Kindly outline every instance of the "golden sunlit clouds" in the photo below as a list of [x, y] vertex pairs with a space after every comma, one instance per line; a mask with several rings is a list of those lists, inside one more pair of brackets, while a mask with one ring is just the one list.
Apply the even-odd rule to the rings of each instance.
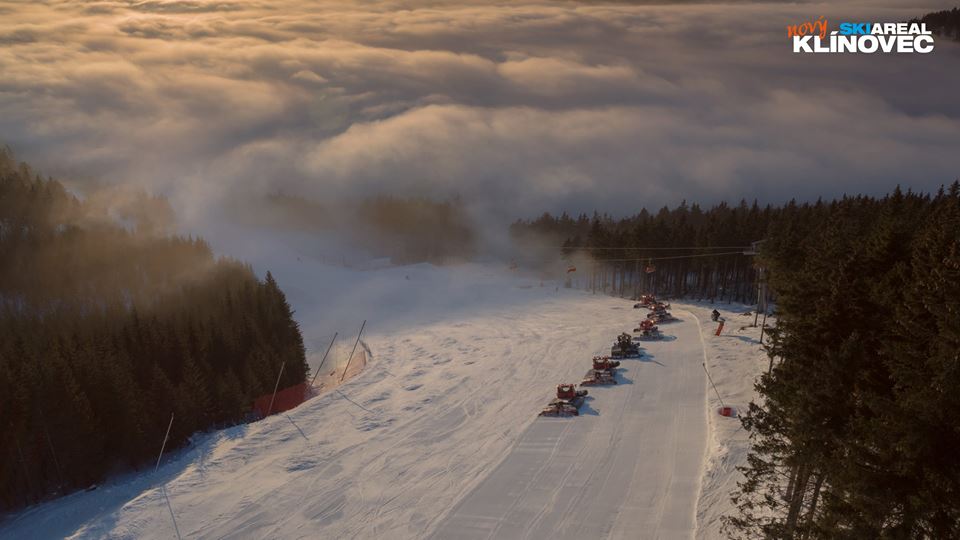
[[[73, 177], [135, 183], [170, 196], [178, 210], [198, 213], [224, 196], [288, 191], [306, 196], [390, 192], [478, 198], [513, 218], [534, 200], [541, 209], [631, 209], [640, 182], [648, 205], [728, 197], [733, 191], [778, 200], [798, 195], [887, 190], [900, 182], [931, 190], [956, 176], [951, 142], [960, 139], [960, 112], [953, 99], [960, 77], [953, 69], [959, 53], [946, 45], [929, 57], [797, 59], [782, 39], [784, 23], [811, 15], [804, 5], [656, 6], [562, 2], [477, 2], [466, 5], [439, 2], [149, 1], [0, 3], [0, 139], [43, 169]], [[915, 15], [912, 11], [847, 4], [849, 14], [898, 19]]]

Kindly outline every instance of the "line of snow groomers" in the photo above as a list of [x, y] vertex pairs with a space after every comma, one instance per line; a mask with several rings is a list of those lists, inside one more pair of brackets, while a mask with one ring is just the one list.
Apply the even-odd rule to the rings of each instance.
[[[618, 384], [615, 376], [616, 370], [621, 364], [620, 359], [641, 358], [642, 352], [638, 342], [659, 340], [664, 338], [657, 325], [678, 320], [669, 311], [670, 305], [657, 301], [653, 295], [646, 294], [641, 296], [638, 303], [634, 305], [635, 309], [646, 308], [650, 310], [645, 319], [641, 321], [638, 327], [633, 329], [635, 336], [625, 332], [620, 334], [613, 345], [609, 356], [593, 356], [592, 367], [579, 384], [579, 387]], [[576, 384], [570, 383], [557, 384], [555, 398], [540, 412], [540, 416], [561, 417], [578, 416], [580, 408], [585, 402], [588, 391], [584, 389], [578, 389]]]

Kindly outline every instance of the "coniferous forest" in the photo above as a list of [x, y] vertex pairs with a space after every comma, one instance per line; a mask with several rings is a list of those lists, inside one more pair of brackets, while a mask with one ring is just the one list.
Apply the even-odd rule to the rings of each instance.
[[25, 165], [18, 165], [7, 150], [0, 152], [0, 420], [0, 512], [94, 484], [110, 473], [136, 468], [156, 460], [171, 414], [175, 414], [167, 450], [182, 445], [193, 432], [245, 420], [256, 397], [271, 391], [283, 363], [282, 387], [303, 382], [308, 369], [301, 335], [284, 295], [270, 274], [260, 281], [249, 266], [232, 260], [216, 259], [203, 240], [157, 235], [134, 226], [125, 228], [68, 192], [58, 181], [41, 179]]
[[777, 294], [777, 324], [770, 332], [769, 352], [772, 369], [756, 385], [762, 399], [752, 405], [742, 424], [752, 433], [753, 448], [736, 501], [740, 514], [729, 519], [729, 531], [742, 538], [960, 538], [960, 362], [960, 184], [931, 196], [897, 192], [881, 199], [854, 197], [827, 204], [797, 206], [771, 226], [760, 258], [770, 269], [770, 284]]
[[550, 258], [539, 246], [551, 246], [570, 262], [579, 262], [577, 272], [585, 276], [587, 289], [629, 297], [645, 291], [667, 296], [726, 301], [749, 302], [756, 299], [757, 272], [751, 259], [743, 255], [752, 242], [763, 239], [769, 224], [785, 210], [741, 201], [736, 207], [723, 203], [705, 210], [697, 204], [687, 205], [685, 201], [673, 210], [665, 207], [654, 213], [643, 209], [637, 215], [621, 219], [595, 213], [592, 217], [582, 214], [575, 218], [564, 213], [559, 216], [545, 214], [534, 220], [516, 222], [510, 226], [511, 237], [516, 245], [541, 260]]
[[755, 263], [764, 268], [775, 303], [775, 320], [766, 345], [771, 370], [757, 381], [758, 398], [741, 419], [754, 444], [739, 489], [733, 496], [738, 512], [727, 519], [726, 532], [736, 538], [960, 538], [960, 324], [960, 184], [956, 184], [933, 195], [897, 191], [882, 198], [859, 196], [832, 201], [769, 207], [720, 205], [704, 212], [695, 205], [617, 220], [605, 216], [551, 217], [513, 224], [512, 232], [519, 242], [532, 238], [562, 241], [563, 253], [584, 252], [594, 257], [591, 280], [610, 294], [632, 295], [631, 280], [644, 278], [632, 262], [612, 260], [663, 256], [660, 246], [699, 248], [656, 262], [656, 277], [640, 284], [670, 295], [720, 300], [725, 296], [711, 292], [725, 285], [728, 300], [755, 302], [756, 274], [743, 255], [707, 256], [712, 246], [736, 246], [762, 239]]

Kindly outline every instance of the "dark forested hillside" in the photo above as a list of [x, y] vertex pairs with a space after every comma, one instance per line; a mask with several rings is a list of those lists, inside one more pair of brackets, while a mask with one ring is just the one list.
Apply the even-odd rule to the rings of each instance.
[[183, 443], [192, 432], [245, 418], [255, 397], [270, 391], [284, 362], [282, 386], [303, 382], [307, 369], [302, 338], [283, 294], [271, 276], [260, 282], [248, 266], [231, 260], [216, 259], [202, 240], [160, 236], [120, 227], [66, 191], [58, 181], [39, 179], [28, 167], [16, 164], [8, 152], [0, 152], [0, 512], [97, 482], [110, 472], [138, 466], [156, 458], [171, 414], [176, 413], [168, 449]]
[[956, 41], [960, 41], [960, 8], [954, 7], [953, 9], [940, 11], [927, 14], [920, 18], [915, 20], [915, 22], [921, 22], [926, 24], [929, 30], [938, 35]]
[[518, 221], [511, 226], [511, 236], [521, 251], [543, 260], [559, 252], [578, 267], [577, 274], [583, 276], [581, 284], [591, 289], [627, 296], [648, 291], [667, 296], [683, 296], [745, 302], [756, 299], [756, 271], [750, 257], [743, 255], [752, 242], [763, 239], [769, 225], [783, 210], [742, 202], [737, 207], [721, 204], [704, 211], [699, 205], [682, 204], [674, 209], [664, 208], [653, 214], [644, 209], [634, 216], [618, 220], [605, 215], [571, 217], [564, 213], [558, 217], [546, 214], [532, 221]]
[[757, 383], [762, 399], [751, 406], [743, 421], [752, 436], [754, 447], [737, 498], [740, 513], [729, 521], [730, 533], [742, 538], [960, 538], [960, 361], [960, 185], [955, 183], [948, 191], [929, 196], [897, 192], [881, 199], [861, 197], [789, 209], [771, 228], [759, 258], [770, 270], [770, 286], [778, 293], [777, 320], [768, 349], [773, 369]]

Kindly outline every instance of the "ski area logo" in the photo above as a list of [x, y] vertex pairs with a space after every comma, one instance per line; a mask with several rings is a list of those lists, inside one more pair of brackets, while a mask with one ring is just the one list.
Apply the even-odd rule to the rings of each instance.
[[828, 21], [821, 16], [818, 20], [787, 26], [787, 35], [791, 38], [793, 53], [860, 53], [864, 54], [883, 53], [915, 53], [926, 54], [934, 51], [934, 41], [932, 32], [928, 30], [925, 23], [915, 23], [843, 22], [838, 25], [838, 29], [830, 31]]

